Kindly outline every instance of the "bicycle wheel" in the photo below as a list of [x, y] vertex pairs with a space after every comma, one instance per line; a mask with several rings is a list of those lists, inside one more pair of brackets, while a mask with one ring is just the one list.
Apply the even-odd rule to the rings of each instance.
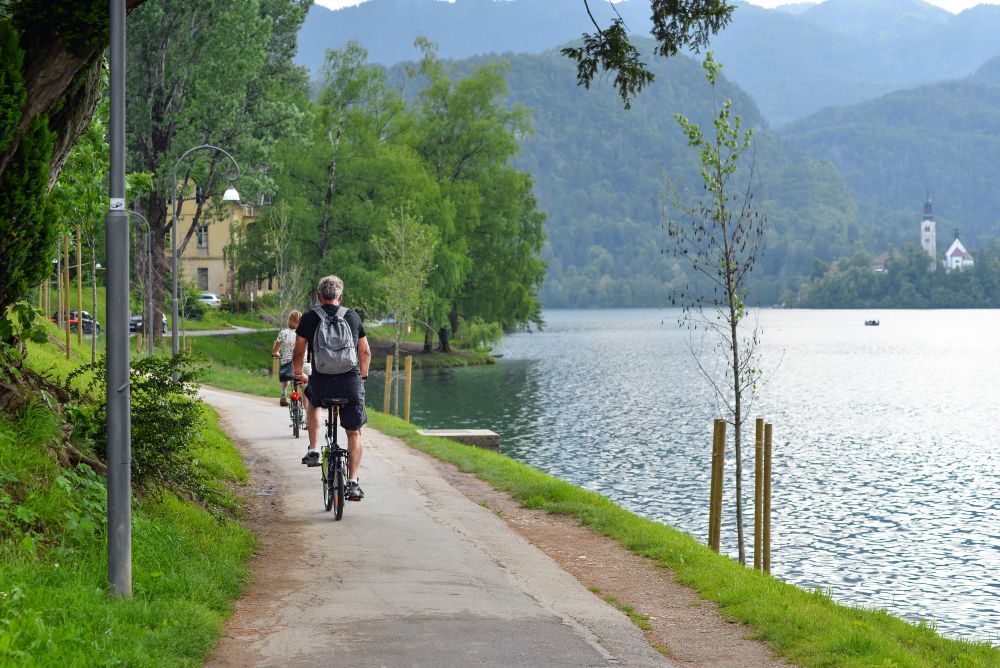
[[291, 413], [293, 436], [295, 438], [299, 438], [300, 434], [301, 416], [301, 408], [298, 401], [293, 401], [292, 404]]
[[326, 452], [324, 448], [324, 460], [321, 467], [323, 490], [324, 507], [326, 511], [330, 511], [334, 504], [335, 497], [334, 470], [332, 458]]
[[345, 506], [346, 496], [346, 475], [342, 467], [337, 467], [334, 473], [335, 486], [335, 520], [339, 520], [342, 518]]

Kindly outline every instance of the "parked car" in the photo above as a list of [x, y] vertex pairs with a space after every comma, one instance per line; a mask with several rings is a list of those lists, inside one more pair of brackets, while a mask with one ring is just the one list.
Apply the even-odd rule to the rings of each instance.
[[[77, 310], [69, 310], [69, 322], [71, 333], [76, 331], [82, 316], [83, 326], [83, 333], [90, 334], [95, 326], [97, 334], [101, 334], [101, 325], [86, 311], [82, 311], [78, 314]], [[59, 313], [55, 312], [50, 319], [54, 323], [59, 324]]]
[[[131, 316], [129, 324], [129, 331], [138, 333], [143, 331], [143, 314], [139, 314]], [[167, 332], [168, 321], [165, 315], [161, 315], [162, 321], [161, 332], [166, 335]]]
[[222, 303], [221, 299], [216, 293], [204, 292], [200, 294], [199, 301], [207, 306], [216, 307], [220, 307]]

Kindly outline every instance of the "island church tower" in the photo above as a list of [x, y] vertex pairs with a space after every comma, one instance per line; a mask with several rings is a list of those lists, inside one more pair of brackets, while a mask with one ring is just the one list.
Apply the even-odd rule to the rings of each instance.
[[936, 266], [936, 223], [934, 219], [932, 208], [932, 202], [928, 191], [926, 202], [925, 201], [923, 219], [921, 223], [921, 246], [930, 256]]

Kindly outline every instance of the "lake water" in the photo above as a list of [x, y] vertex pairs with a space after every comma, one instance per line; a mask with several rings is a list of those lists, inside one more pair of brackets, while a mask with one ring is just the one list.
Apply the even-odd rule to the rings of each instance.
[[[945, 635], [1000, 641], [1000, 311], [830, 311], [764, 310], [758, 314], [766, 381], [749, 414], [774, 423], [772, 574], [807, 589], [822, 588], [844, 603], [884, 607], [907, 619], [932, 621]], [[422, 427], [486, 427], [501, 434], [503, 453], [565, 480], [605, 495], [630, 510], [686, 531], [704, 543], [707, 531], [711, 422], [717, 414], [714, 395], [694, 363], [686, 332], [677, 326], [678, 311], [665, 310], [547, 311], [545, 331], [508, 336], [497, 350], [504, 356], [496, 366], [416, 372], [413, 388], [412, 420]], [[753, 421], [744, 435], [744, 502], [748, 562], [753, 560]], [[734, 458], [730, 430], [722, 550], [735, 556]], [[381, 405], [381, 379], [375, 376], [368, 393], [374, 406]], [[863, 326], [868, 318], [880, 319], [880, 327]]]

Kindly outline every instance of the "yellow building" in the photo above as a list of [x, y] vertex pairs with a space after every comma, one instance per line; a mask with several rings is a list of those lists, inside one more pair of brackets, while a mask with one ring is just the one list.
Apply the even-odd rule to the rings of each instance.
[[[234, 265], [225, 257], [226, 249], [240, 229], [253, 224], [258, 214], [257, 207], [251, 204], [215, 198], [203, 204], [199, 224], [180, 256], [179, 280], [184, 283], [194, 283], [200, 290], [215, 293], [225, 299], [232, 299], [236, 290]], [[192, 198], [183, 201], [177, 224], [179, 248], [189, 230], [197, 209], [197, 202]], [[171, 251], [168, 247], [167, 251], [168, 257]]]

